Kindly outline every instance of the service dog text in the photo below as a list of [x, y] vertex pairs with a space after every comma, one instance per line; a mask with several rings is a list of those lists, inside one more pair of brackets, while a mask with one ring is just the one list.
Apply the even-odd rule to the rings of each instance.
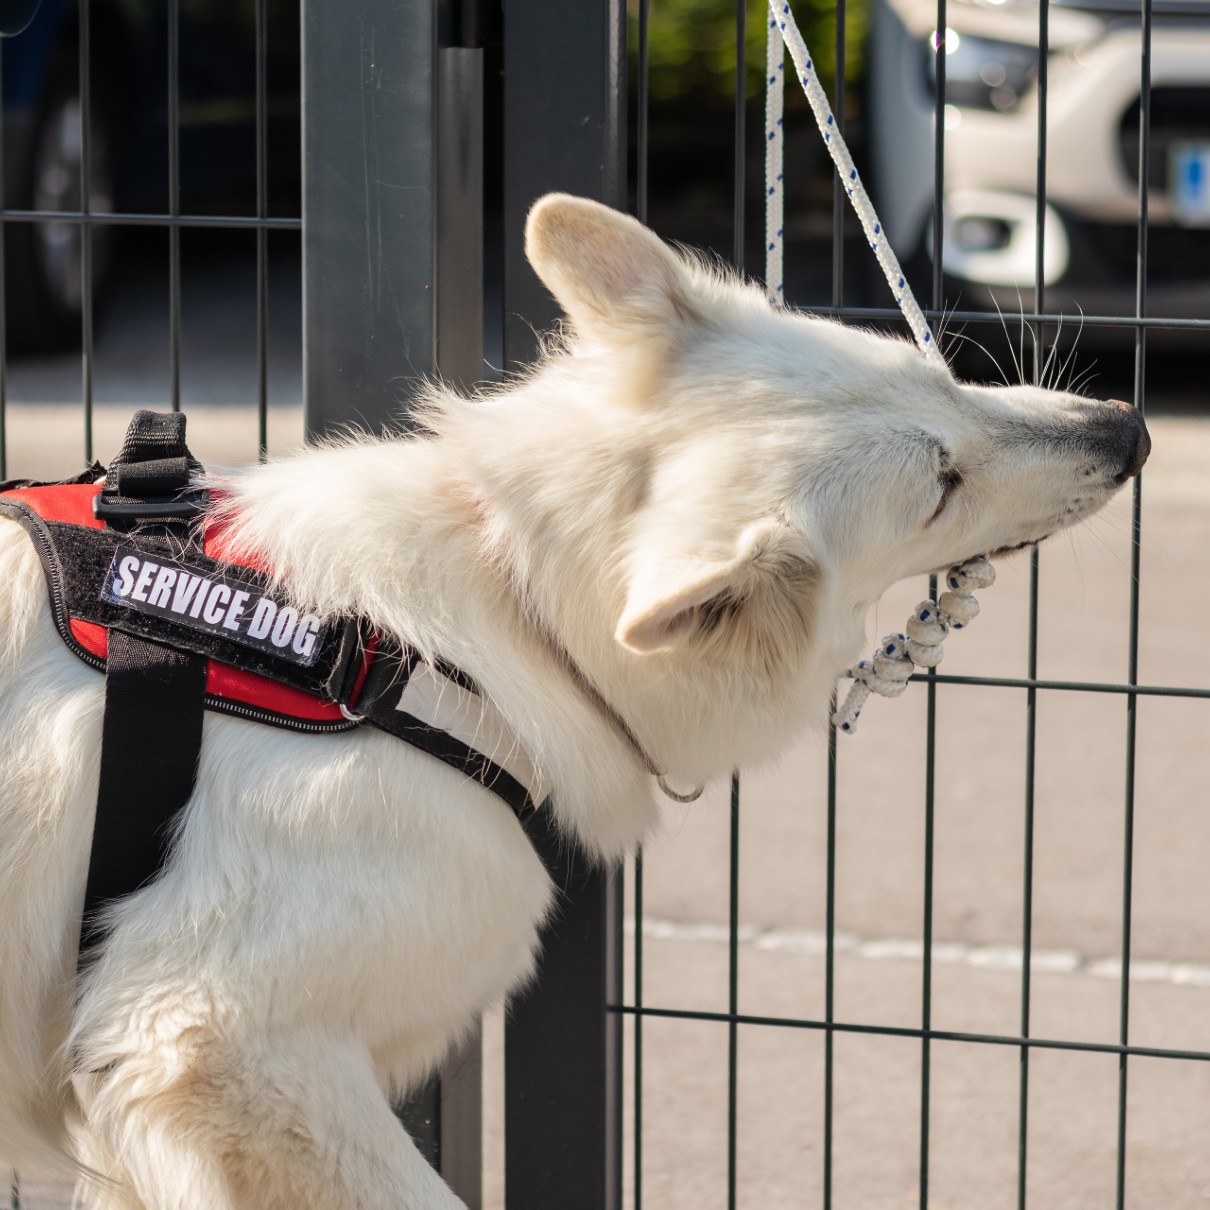
[[266, 595], [260, 587], [230, 574], [159, 556], [153, 557], [130, 546], [117, 547], [100, 596], [109, 603], [229, 640], [304, 667], [314, 664], [327, 631], [318, 618]]

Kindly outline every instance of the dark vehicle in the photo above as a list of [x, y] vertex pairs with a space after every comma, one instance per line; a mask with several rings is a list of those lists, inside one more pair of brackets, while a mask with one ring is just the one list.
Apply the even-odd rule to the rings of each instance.
[[[38, 212], [81, 212], [85, 142], [89, 143], [88, 208], [93, 213], [257, 214], [257, 0], [179, 0], [179, 28], [170, 42], [169, 4], [152, 0], [91, 0], [87, 31], [81, 31], [78, 0], [43, 0], [27, 29], [2, 41], [5, 209]], [[10, 348], [47, 352], [79, 339], [82, 291], [82, 222], [10, 219], [5, 224], [7, 328]], [[300, 162], [299, 17], [297, 0], [267, 0], [264, 40], [267, 214], [298, 214]], [[92, 223], [92, 282], [98, 298], [112, 280], [120, 251], [117, 224]], [[87, 68], [89, 106], [81, 106], [82, 65]], [[174, 110], [179, 132], [177, 156], [170, 155]], [[175, 54], [175, 89], [169, 70]]]

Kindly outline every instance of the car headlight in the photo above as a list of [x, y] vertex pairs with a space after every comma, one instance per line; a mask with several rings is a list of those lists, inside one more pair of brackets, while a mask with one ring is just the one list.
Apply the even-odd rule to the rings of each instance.
[[[1033, 87], [1037, 74], [1038, 51], [1036, 47], [973, 36], [948, 28], [945, 32], [945, 88], [947, 105], [1011, 113], [1018, 107], [1025, 93]], [[930, 92], [934, 90], [933, 47], [940, 44], [940, 37], [935, 32], [927, 50], [926, 79]]]

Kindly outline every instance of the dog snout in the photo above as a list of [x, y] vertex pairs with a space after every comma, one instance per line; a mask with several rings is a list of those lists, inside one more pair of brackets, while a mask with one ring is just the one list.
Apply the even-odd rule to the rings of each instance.
[[1116, 433], [1114, 442], [1115, 452], [1122, 468], [1115, 476], [1115, 482], [1120, 485], [1139, 473], [1151, 452], [1151, 439], [1142, 414], [1130, 404], [1119, 400], [1108, 400], [1108, 405], [1115, 409], [1114, 418]]

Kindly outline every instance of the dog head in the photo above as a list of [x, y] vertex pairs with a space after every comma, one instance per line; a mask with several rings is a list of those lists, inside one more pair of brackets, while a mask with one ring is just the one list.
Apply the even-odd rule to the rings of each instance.
[[552, 195], [533, 207], [526, 238], [530, 260], [572, 320], [576, 353], [613, 362], [632, 387], [623, 393], [646, 423], [665, 430], [642, 525], [636, 525], [632, 593], [618, 626], [618, 639], [640, 651], [686, 641], [716, 623], [722, 603], [747, 599], [770, 577], [789, 576], [800, 591], [813, 589], [822, 573], [835, 578], [844, 595], [871, 600], [903, 576], [945, 567], [981, 551], [1002, 553], [1030, 545], [1091, 515], [1142, 467], [1151, 445], [1141, 416], [1130, 406], [1040, 388], [969, 386], [955, 380], [939, 356], [926, 359], [904, 341], [770, 306], [760, 291], [677, 255], [633, 219], [583, 199]]
[[[527, 254], [571, 321], [562, 350], [547, 361], [523, 396], [548, 400], [542, 440], [562, 452], [559, 473], [578, 484], [578, 517], [543, 529], [550, 542], [568, 541], [564, 562], [577, 563], [597, 631], [605, 630], [626, 657], [656, 661], [663, 679], [707, 663], [735, 681], [749, 675], [769, 688], [769, 678], [801, 676], [806, 666], [828, 679], [858, 653], [867, 611], [889, 585], [906, 576], [943, 568], [981, 552], [1001, 553], [1035, 543], [1097, 511], [1145, 461], [1150, 443], [1142, 419], [1128, 406], [1039, 388], [969, 386], [956, 381], [939, 355], [927, 358], [901, 340], [768, 305], [762, 290], [672, 250], [632, 218], [583, 199], [552, 194], [535, 205], [527, 229]], [[517, 509], [534, 511], [540, 499], [560, 496], [539, 469], [518, 485]], [[581, 459], [577, 450], [604, 442], [611, 453]]]

